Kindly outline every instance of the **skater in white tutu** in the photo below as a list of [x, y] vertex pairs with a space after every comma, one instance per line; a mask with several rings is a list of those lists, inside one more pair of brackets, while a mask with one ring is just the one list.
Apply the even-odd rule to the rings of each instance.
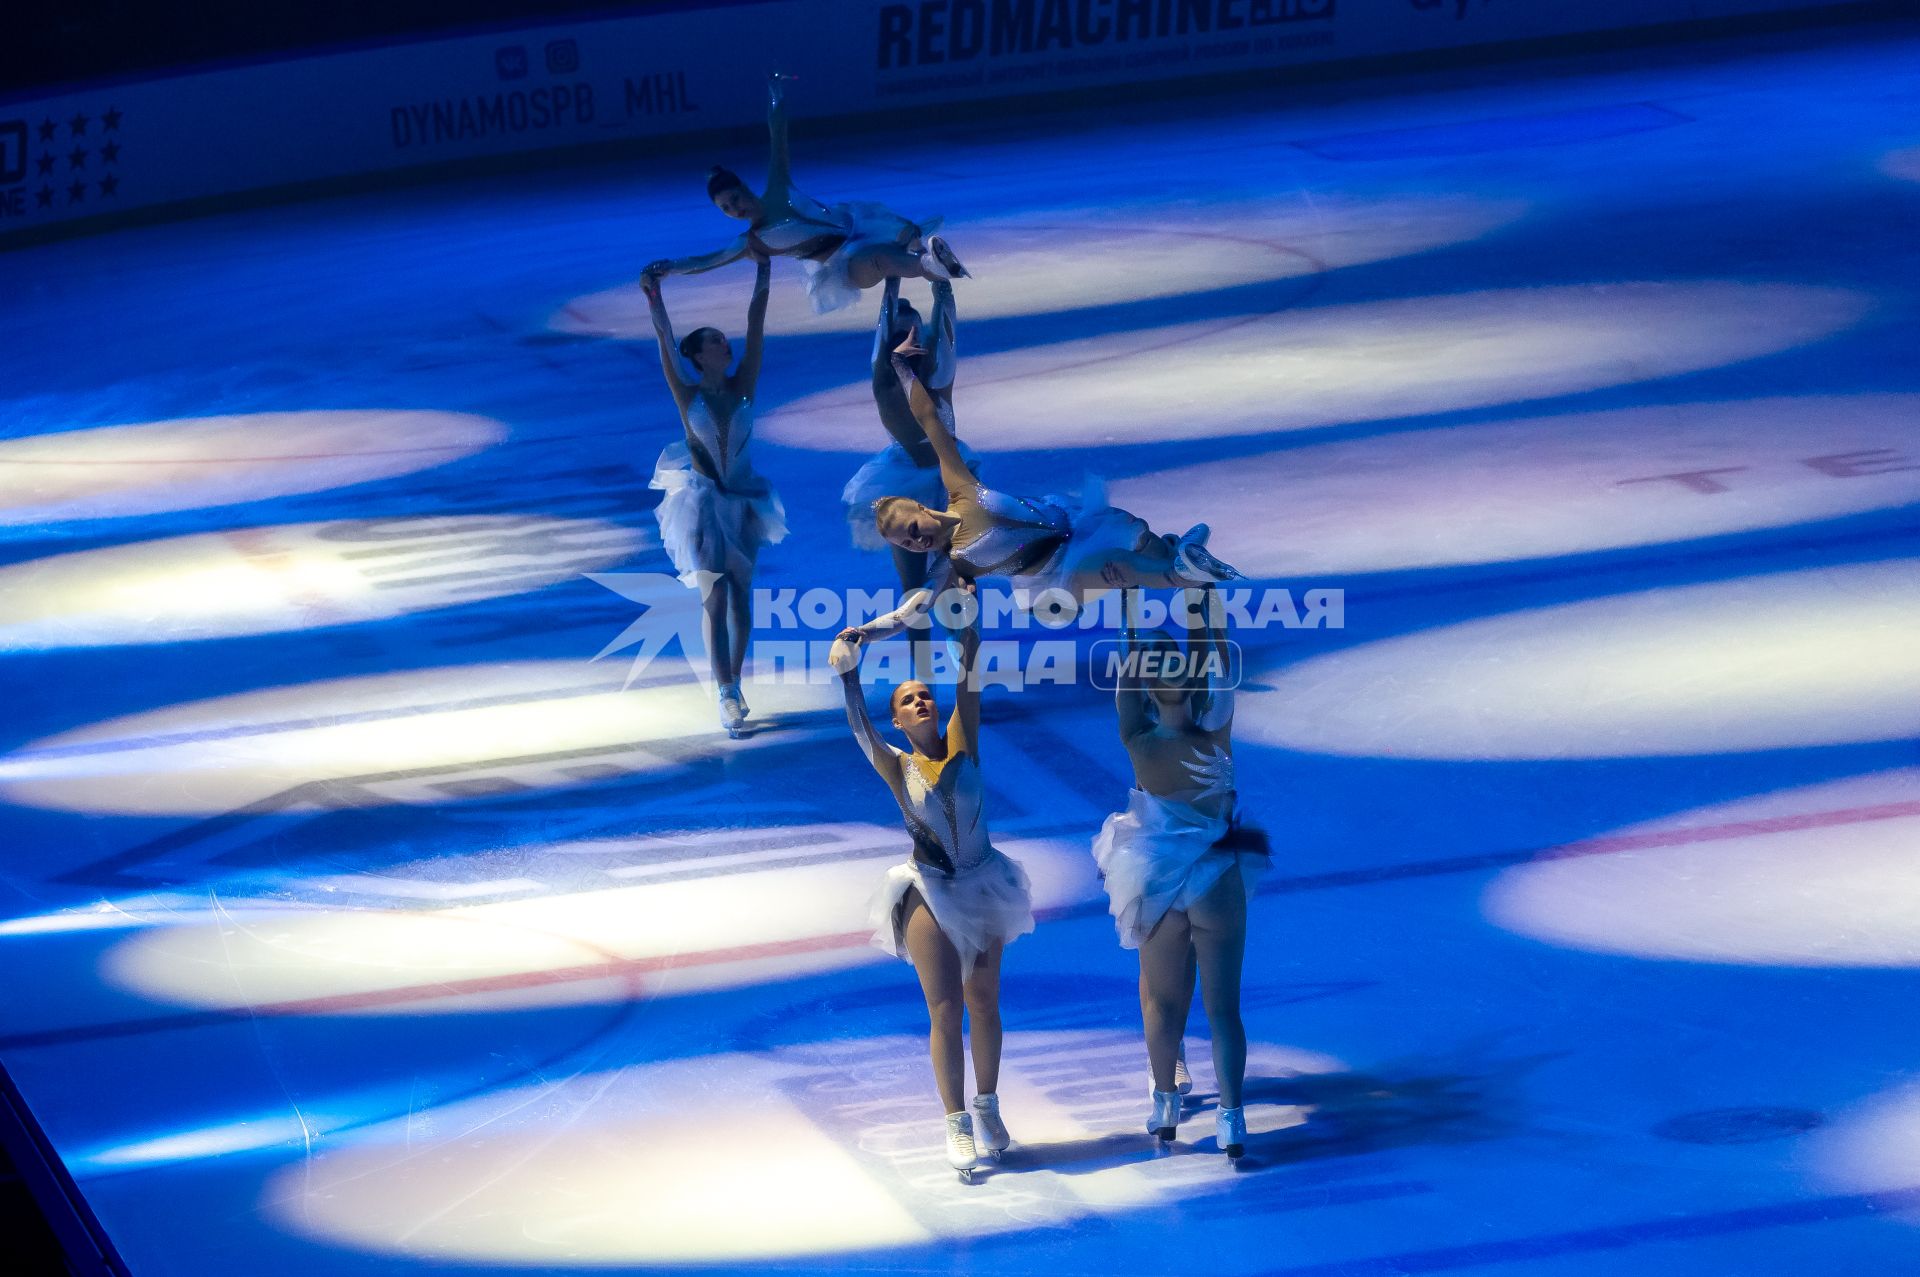
[[[931, 1019], [929, 1044], [937, 1090], [945, 1110], [948, 1158], [965, 1179], [979, 1155], [994, 1159], [1010, 1142], [996, 1100], [1002, 1038], [999, 1008], [999, 974], [1003, 945], [1034, 929], [1028, 881], [1021, 868], [992, 845], [983, 809], [984, 791], [979, 762], [979, 688], [974, 672], [979, 630], [971, 626], [960, 635], [961, 659], [954, 708], [943, 733], [932, 689], [915, 680], [898, 685], [888, 700], [892, 721], [911, 747], [902, 751], [880, 736], [869, 715], [856, 663], [842, 668], [849, 725], [868, 760], [892, 792], [913, 842], [909, 860], [889, 872], [872, 905], [875, 945], [910, 961], [919, 978]], [[967, 1017], [977, 1095], [966, 1104], [962, 1012]]]
[[[923, 351], [909, 360], [914, 376], [947, 420], [956, 367], [954, 298], [951, 284], [936, 280], [932, 285], [934, 301], [931, 320], [925, 322], [909, 302], [899, 296], [899, 279], [887, 280], [875, 333], [871, 366], [873, 398], [880, 421], [893, 440], [855, 473], [843, 490], [852, 540], [860, 549], [890, 549], [903, 593], [910, 593], [927, 581], [928, 554], [888, 544], [879, 534], [873, 518], [874, 502], [887, 497], [905, 497], [931, 508], [945, 509], [947, 494], [937, 455], [911, 408], [907, 387], [894, 365], [894, 349], [902, 345]], [[929, 632], [917, 629], [911, 636], [914, 647], [914, 669], [923, 671]], [[959, 443], [962, 459], [976, 475], [980, 465], [972, 450]]]
[[739, 685], [751, 631], [751, 587], [759, 548], [782, 540], [787, 533], [782, 502], [751, 464], [752, 403], [761, 364], [771, 269], [765, 255], [756, 255], [757, 271], [743, 356], [731, 373], [732, 347], [721, 331], [703, 326], [676, 343], [658, 277], [649, 271], [640, 281], [649, 301], [665, 377], [683, 421], [684, 439], [662, 450], [650, 486], [665, 493], [655, 511], [664, 546], [683, 582], [702, 591], [705, 631], [723, 726], [737, 738], [750, 712]]
[[892, 546], [929, 556], [928, 581], [892, 612], [841, 632], [837, 645], [867, 643], [921, 624], [936, 598], [956, 583], [1001, 575], [1032, 599], [1051, 589], [1077, 601], [1106, 590], [1147, 587], [1178, 588], [1241, 578], [1241, 574], [1206, 551], [1207, 526], [1199, 523], [1178, 539], [1155, 533], [1143, 519], [1106, 504], [1097, 482], [1076, 503], [1060, 497], [1029, 498], [988, 489], [977, 480], [955, 438], [951, 403], [938, 403], [915, 375], [912, 360], [925, 352], [905, 342], [894, 353], [894, 370], [909, 387], [910, 406], [938, 459], [947, 500], [944, 511], [907, 497], [888, 497], [875, 502], [875, 530]]
[[1126, 651], [1138, 664], [1122, 669], [1116, 696], [1120, 732], [1136, 779], [1125, 810], [1108, 817], [1093, 846], [1122, 945], [1139, 950], [1141, 1004], [1153, 1081], [1153, 1110], [1146, 1127], [1164, 1141], [1171, 1140], [1181, 1116], [1180, 1049], [1197, 974], [1211, 1036], [1220, 1107], [1216, 1125], [1220, 1148], [1237, 1159], [1246, 1141], [1242, 1099], [1247, 1044], [1239, 1010], [1248, 894], [1269, 857], [1266, 834], [1242, 823], [1234, 781], [1231, 736], [1233, 693], [1223, 682], [1231, 661], [1218, 597], [1209, 589], [1184, 591], [1179, 601], [1190, 625], [1185, 648], [1164, 633], [1139, 641], [1129, 610]]
[[916, 224], [875, 203], [861, 202], [825, 205], [795, 189], [791, 181], [784, 86], [789, 77], [777, 75], [769, 78], [770, 161], [766, 188], [757, 195], [736, 174], [719, 166], [711, 170], [707, 187], [710, 200], [727, 216], [748, 223], [748, 229], [728, 245], [711, 253], [653, 263], [648, 271], [658, 275], [699, 273], [733, 262], [753, 252], [798, 259], [808, 276], [807, 289], [815, 313], [827, 313], [852, 303], [863, 290], [896, 277], [947, 280], [968, 275], [948, 245], [933, 232], [938, 219]]

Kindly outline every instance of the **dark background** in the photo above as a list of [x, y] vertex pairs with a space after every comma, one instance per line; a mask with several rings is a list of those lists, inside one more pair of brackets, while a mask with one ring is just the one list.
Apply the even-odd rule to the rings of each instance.
[[696, 6], [689, 0], [476, 0], [196, 0], [188, 3], [147, 0], [28, 0], [25, 4], [0, 6], [0, 93], [192, 64], [257, 57], [327, 45], [390, 42], [394, 39], [449, 31]]

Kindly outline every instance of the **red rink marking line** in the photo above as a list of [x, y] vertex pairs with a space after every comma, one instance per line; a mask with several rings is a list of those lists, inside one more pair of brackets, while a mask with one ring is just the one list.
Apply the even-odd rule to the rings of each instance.
[[1849, 825], [1920, 816], [1920, 800], [1765, 818], [1687, 829], [1612, 836], [1567, 844], [1541, 858], [1549, 860], [1648, 848], [1665, 848], [1758, 835]]
[[[862, 947], [872, 934], [863, 930], [641, 958], [608, 960], [546, 970], [520, 972], [214, 1010], [202, 1014], [212, 1017], [320, 1015], [395, 1008], [453, 997], [547, 987], [594, 979], [635, 978], [655, 973]], [[1568, 844], [1547, 852], [1525, 851], [1273, 881], [1260, 894], [1381, 881], [1396, 877], [1443, 873], [1537, 860], [1699, 844], [1764, 834], [1869, 823], [1920, 816], [1919, 800], [1756, 819], [1682, 830], [1601, 838]], [[138, 1029], [124, 1022], [118, 1025], [84, 1026], [9, 1036], [9, 1046], [37, 1045], [78, 1037], [110, 1036]], [[1037, 921], [1053, 921], [1104, 913], [1104, 901], [1096, 900], [1035, 911]], [[170, 1018], [153, 1022], [158, 1029], [178, 1027]]]

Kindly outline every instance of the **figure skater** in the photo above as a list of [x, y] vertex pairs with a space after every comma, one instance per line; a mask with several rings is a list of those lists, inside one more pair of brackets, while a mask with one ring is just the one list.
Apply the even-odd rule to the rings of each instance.
[[969, 468], [954, 436], [951, 403], [938, 404], [914, 374], [912, 358], [925, 353], [905, 342], [895, 351], [894, 368], [908, 386], [911, 409], [937, 456], [947, 499], [945, 511], [906, 497], [885, 497], [874, 503], [875, 528], [882, 538], [898, 548], [930, 556], [928, 581], [892, 612], [841, 632], [837, 644], [867, 643], [921, 623], [937, 597], [956, 582], [1004, 575], [1031, 598], [1049, 590], [1061, 590], [1077, 601], [1104, 590], [1150, 587], [1178, 588], [1244, 578], [1205, 550], [1209, 527], [1200, 523], [1178, 538], [1156, 534], [1143, 519], [1106, 504], [1099, 484], [1092, 482], [1075, 510], [1062, 499], [1020, 497], [985, 488]]
[[[781, 501], [750, 461], [753, 398], [761, 365], [771, 268], [766, 255], [755, 253], [756, 280], [749, 308], [745, 353], [730, 376], [731, 346], [724, 334], [710, 326], [697, 329], [676, 344], [659, 277], [649, 269], [640, 280], [650, 306], [665, 378], [682, 418], [685, 440], [668, 445], [660, 455], [650, 486], [665, 493], [655, 512], [664, 546], [683, 582], [702, 591], [705, 632], [723, 727], [739, 739], [750, 710], [741, 694], [740, 679], [751, 631], [751, 587], [759, 547], [783, 540], [787, 530]], [[688, 377], [677, 361], [676, 351], [694, 370]]]
[[756, 196], [737, 174], [717, 165], [709, 172], [707, 195], [725, 215], [748, 223], [748, 230], [724, 247], [708, 254], [656, 262], [647, 269], [657, 275], [700, 273], [732, 262], [752, 252], [797, 258], [808, 275], [807, 289], [815, 313], [831, 312], [852, 303], [862, 291], [892, 277], [923, 278], [943, 281], [969, 275], [943, 239], [931, 233], [939, 219], [917, 225], [876, 203], [858, 202], [827, 206], [795, 189], [791, 183], [784, 83], [792, 77], [777, 74], [768, 78], [770, 155], [767, 188]]
[[[946, 1112], [946, 1156], [967, 1183], [980, 1156], [995, 1161], [1011, 1140], [999, 1114], [997, 1091], [1002, 1039], [999, 1005], [999, 974], [1003, 945], [1033, 929], [1029, 884], [1021, 868], [992, 845], [983, 809], [984, 791], [979, 762], [979, 686], [974, 674], [979, 638], [977, 626], [960, 635], [961, 657], [953, 711], [942, 733], [933, 692], [925, 683], [910, 680], [896, 687], [888, 700], [893, 723], [906, 737], [912, 752], [899, 750], [882, 738], [870, 719], [858, 672], [859, 649], [852, 649], [853, 664], [840, 664], [850, 728], [872, 766], [892, 791], [913, 843], [909, 860], [891, 870], [873, 902], [874, 944], [908, 961], [917, 972], [930, 1015], [929, 1046], [938, 1094]], [[968, 1018], [977, 1093], [967, 1110], [962, 1041], [962, 1009]]]
[[1189, 636], [1185, 651], [1169, 635], [1158, 634], [1141, 643], [1129, 608], [1124, 649], [1140, 664], [1123, 668], [1116, 694], [1120, 733], [1136, 778], [1125, 810], [1108, 817], [1093, 846], [1122, 945], [1139, 951], [1141, 1005], [1152, 1075], [1152, 1111], [1146, 1127], [1164, 1143], [1172, 1140], [1182, 1115], [1181, 1046], [1197, 973], [1209, 1028], [1219, 1095], [1217, 1144], [1232, 1160], [1241, 1157], [1247, 1136], [1242, 1101], [1247, 1046], [1239, 1006], [1248, 895], [1270, 852], [1265, 833], [1241, 822], [1234, 782], [1230, 733], [1234, 693], [1220, 682], [1230, 665], [1218, 597], [1209, 589], [1182, 592]]
[[[907, 388], [894, 366], [894, 349], [899, 346], [920, 349], [923, 330], [931, 334], [923, 353], [908, 360], [915, 376], [946, 420], [951, 418], [950, 402], [956, 368], [954, 295], [950, 282], [933, 281], [933, 317], [928, 325], [908, 301], [899, 296], [899, 279], [890, 277], [885, 284], [871, 360], [872, 392], [878, 416], [893, 440], [855, 473], [843, 490], [852, 539], [859, 549], [890, 549], [904, 595], [926, 583], [928, 554], [888, 544], [879, 534], [873, 519], [874, 502], [884, 497], [904, 496], [930, 508], [945, 509], [945, 489], [937, 455], [911, 408]], [[915, 671], [925, 669], [927, 630], [912, 632]], [[978, 474], [979, 459], [963, 442], [957, 444], [969, 471]]]

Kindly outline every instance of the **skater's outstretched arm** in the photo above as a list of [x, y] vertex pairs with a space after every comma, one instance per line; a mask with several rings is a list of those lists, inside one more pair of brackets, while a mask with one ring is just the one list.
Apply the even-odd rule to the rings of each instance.
[[855, 660], [862, 646], [887, 638], [908, 628], [921, 625], [941, 593], [955, 585], [959, 579], [949, 556], [941, 554], [927, 582], [909, 593], [898, 607], [864, 624], [843, 630], [833, 645], [836, 652], [850, 653]]
[[647, 268], [649, 273], [657, 275], [679, 275], [698, 274], [735, 262], [748, 255], [751, 248], [749, 236], [743, 233], [721, 249], [709, 253], [674, 259], [663, 259], [652, 264]]
[[[949, 721], [948, 732], [951, 753], [965, 751], [978, 760], [980, 689], [975, 673], [980, 641], [978, 614], [958, 637], [960, 652], [960, 669], [955, 694], [955, 707]], [[965, 582], [962, 587], [970, 593], [975, 589], [973, 582]]]
[[764, 253], [753, 252], [757, 270], [753, 296], [749, 306], [745, 350], [736, 373], [736, 386], [742, 395], [751, 398], [754, 393], [761, 367], [764, 342], [765, 321], [770, 291], [770, 261]]
[[[1123, 742], [1152, 729], [1154, 722], [1144, 681], [1132, 664], [1123, 664], [1116, 682], [1116, 705], [1119, 733]], [[1136, 610], [1140, 596], [1138, 590], [1128, 590], [1123, 595], [1124, 620], [1122, 642], [1122, 656], [1128, 659], [1140, 652]]]
[[877, 773], [891, 786], [897, 786], [901, 779], [900, 757], [880, 735], [871, 721], [857, 666], [842, 675], [849, 724], [856, 741]]
[[939, 461], [942, 479], [950, 494], [970, 492], [979, 482], [961, 454], [951, 426], [952, 404], [938, 404], [915, 376], [905, 356], [920, 353], [918, 348], [895, 351], [894, 365], [904, 384], [909, 384], [909, 401], [915, 418], [925, 433]]
[[1224, 678], [1214, 676], [1217, 669], [1223, 676], [1230, 671], [1230, 649], [1226, 635], [1225, 612], [1213, 586], [1183, 590], [1182, 600], [1187, 632], [1187, 654], [1202, 672], [1203, 686], [1194, 696], [1193, 713], [1197, 726], [1208, 732], [1222, 732], [1229, 727], [1233, 713], [1233, 695]]
[[665, 379], [683, 416], [691, 400], [693, 389], [683, 377], [677, 359], [677, 351], [670, 317], [664, 303], [660, 278], [650, 268], [641, 276], [641, 286], [648, 300], [651, 318], [657, 341]]

